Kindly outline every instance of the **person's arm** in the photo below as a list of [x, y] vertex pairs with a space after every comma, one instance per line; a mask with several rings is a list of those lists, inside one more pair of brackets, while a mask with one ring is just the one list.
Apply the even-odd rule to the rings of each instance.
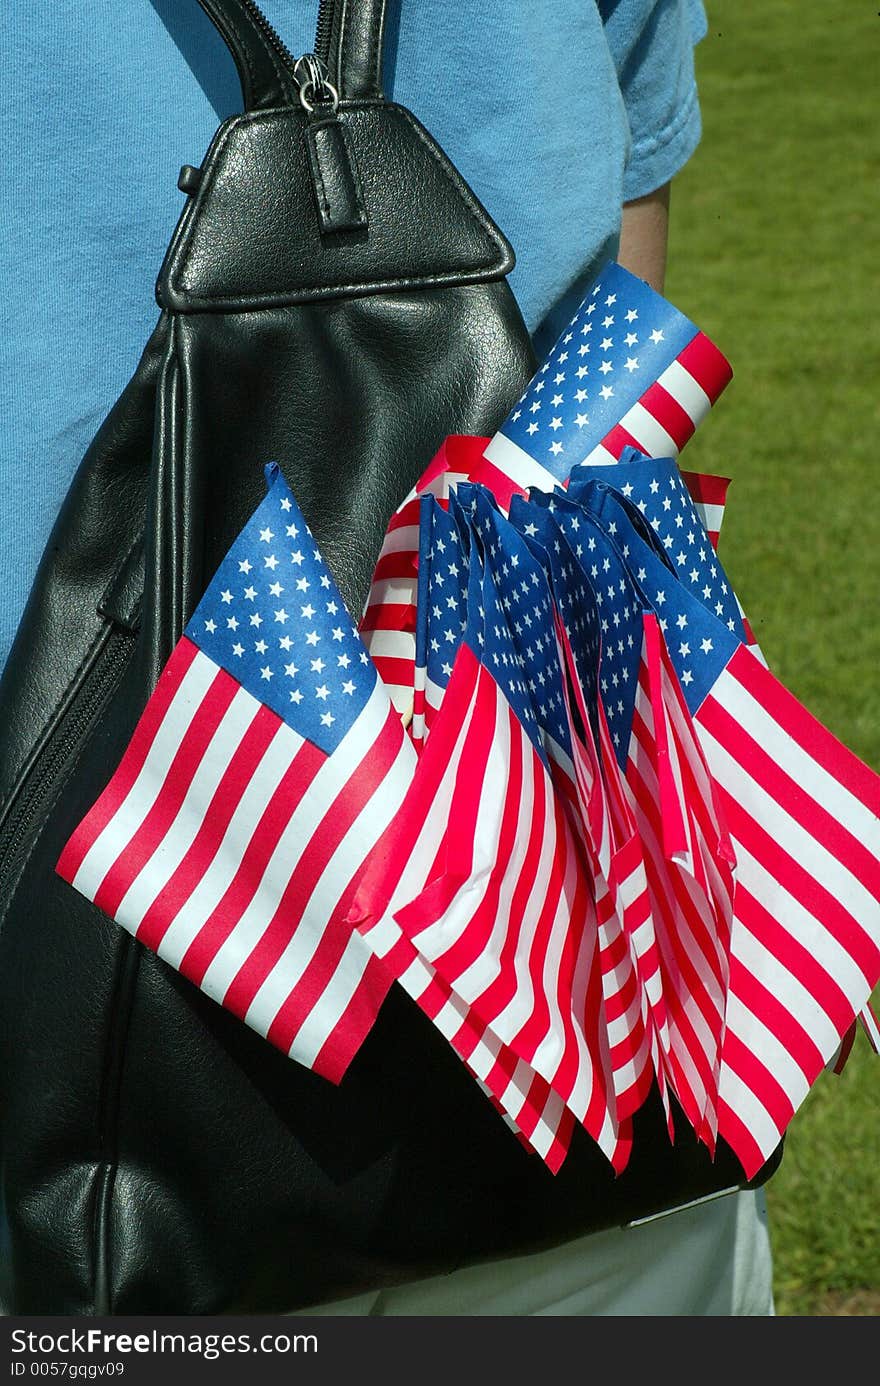
[[617, 259], [624, 268], [647, 282], [659, 293], [663, 294], [666, 265], [670, 183], [668, 182], [656, 190], [644, 196], [624, 204], [623, 208], [619, 249]]

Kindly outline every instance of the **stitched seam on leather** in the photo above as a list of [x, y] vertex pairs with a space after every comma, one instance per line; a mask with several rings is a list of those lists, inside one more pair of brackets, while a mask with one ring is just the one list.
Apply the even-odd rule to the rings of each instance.
[[[217, 143], [207, 177], [203, 177], [198, 194], [198, 205], [202, 203], [216, 180], [219, 168], [222, 162], [221, 156], [231, 138], [233, 130], [237, 128], [238, 121], [233, 121], [221, 135]], [[187, 230], [185, 249], [175, 274], [169, 276], [170, 287], [176, 292], [184, 276], [191, 255], [193, 226], [198, 219], [194, 212]], [[247, 113], [242, 119], [247, 120], [260, 118], [256, 113]]]
[[[372, 23], [370, 33], [370, 44], [368, 52], [367, 91], [373, 97], [378, 97], [380, 89], [378, 78], [376, 58], [382, 24]], [[343, 51], [341, 57], [341, 73], [345, 74], [347, 68], [346, 51], [350, 46], [350, 39], [352, 24], [348, 23], [348, 16], [350, 9], [347, 0], [344, 7], [343, 30]]]
[[[357, 168], [344, 125], [340, 124], [338, 128], [347, 159], [351, 167], [351, 184], [352, 198], [356, 210], [361, 219], [366, 220], [366, 210], [360, 192]], [[317, 129], [310, 136], [314, 151], [314, 167], [320, 183], [320, 195], [327, 222], [332, 225], [334, 219], [332, 215], [332, 206], [326, 194], [326, 184], [323, 172], [321, 155], [317, 138]]]
[[344, 80], [347, 74], [347, 66], [346, 55], [348, 47], [350, 34], [349, 13], [349, 9], [348, 0], [344, 0], [343, 6], [342, 29], [342, 37], [340, 53], [340, 83], [344, 90]]
[[349, 295], [365, 297], [388, 291], [411, 290], [428, 287], [451, 286], [490, 282], [505, 277], [505, 272], [487, 267], [406, 278], [357, 282], [301, 291], [291, 301], [281, 291], [270, 295], [255, 295], [232, 297], [193, 297], [190, 304], [193, 310], [209, 305], [232, 311], [245, 311], [252, 308], [305, 304], [326, 301]]
[[[237, 50], [241, 57], [247, 73], [251, 99], [259, 99], [256, 78], [256, 71], [252, 64], [248, 43], [247, 30], [236, 23], [234, 18], [230, 18], [230, 27], [237, 41]], [[281, 95], [285, 94], [286, 84], [284, 74], [278, 62], [277, 56], [268, 42], [263, 42], [262, 38], [256, 33], [263, 51], [268, 58], [280, 87]]]
[[378, 96], [381, 90], [381, 83], [379, 79], [379, 58], [378, 51], [382, 34], [384, 15], [384, 6], [378, 21], [372, 27], [369, 57], [369, 80], [371, 93]]
[[326, 186], [322, 167], [320, 151], [318, 147], [317, 133], [310, 133], [314, 152], [313, 167], [319, 183], [319, 195], [323, 208], [325, 220], [329, 223], [333, 222], [332, 208], [326, 194]]
[[135, 551], [141, 543], [141, 536], [138, 536], [133, 542], [112, 575], [105, 588], [98, 603], [98, 609], [106, 605], [111, 594], [122, 573]]
[[274, 71], [279, 85], [280, 95], [284, 98], [288, 93], [287, 88], [288, 86], [286, 72], [282, 63], [270, 43], [267, 41], [262, 44], [263, 50], [267, 55]]
[[[473, 197], [463, 180], [456, 177], [430, 139], [406, 107], [382, 101], [348, 102], [349, 109], [366, 109], [372, 106], [381, 106], [405, 118], [470, 216], [489, 237], [499, 254], [506, 258], [505, 246], [498, 238], [498, 230]], [[356, 281], [319, 289], [303, 290], [296, 295], [303, 303], [357, 291], [381, 291], [386, 289], [471, 282], [489, 273], [491, 267], [463, 271], [449, 271], [434, 275], [407, 276], [385, 280]], [[267, 112], [247, 112], [224, 133], [216, 147], [209, 174], [200, 191], [200, 202], [205, 198], [217, 177], [224, 148], [239, 123], [264, 123], [278, 116]], [[282, 291], [263, 295], [193, 295], [193, 303], [215, 303], [233, 307], [274, 303], [283, 295]], [[168, 278], [172, 291], [185, 295], [189, 293], [185, 283], [185, 275], [192, 253], [192, 227], [189, 227], [185, 251], [175, 273]], [[499, 268], [496, 273], [500, 277], [504, 272]]]
[[240, 33], [237, 26], [233, 22], [233, 27], [238, 41], [239, 49], [246, 70], [250, 92], [249, 93], [251, 101], [256, 97], [256, 84], [254, 78], [254, 73], [246, 42], [242, 42]]

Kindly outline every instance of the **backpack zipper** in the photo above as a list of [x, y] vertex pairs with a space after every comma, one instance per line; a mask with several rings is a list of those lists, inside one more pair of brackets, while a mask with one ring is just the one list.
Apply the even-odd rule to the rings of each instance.
[[[254, 0], [240, 0], [244, 7], [251, 16], [254, 22], [288, 68], [292, 71], [296, 60], [273, 26], [266, 17]], [[320, 9], [324, 8], [326, 0], [320, 0]], [[321, 21], [319, 9], [319, 26]]]
[[338, 104], [338, 96], [328, 81], [327, 73], [335, 0], [319, 0], [319, 4], [313, 53], [296, 59], [273, 26], [254, 0], [240, 0], [254, 22], [285, 65], [293, 75], [299, 89], [301, 98], [306, 109], [311, 110], [311, 101], [330, 99], [334, 109]]
[[326, 66], [329, 60], [330, 41], [335, 0], [319, 0], [319, 5], [314, 46], [314, 55]]
[[18, 777], [18, 781], [0, 815], [0, 925], [8, 909], [32, 839], [32, 831], [54, 804], [71, 761], [120, 681], [136, 642], [136, 633], [108, 625], [107, 629], [52, 720], [44, 730]]

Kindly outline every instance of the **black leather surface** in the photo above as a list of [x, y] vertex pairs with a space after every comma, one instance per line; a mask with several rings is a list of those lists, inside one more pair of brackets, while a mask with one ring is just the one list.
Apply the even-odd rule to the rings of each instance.
[[[0, 830], [0, 1171], [8, 1253], [0, 1268], [0, 1298], [11, 1313], [193, 1313], [283, 1310], [491, 1255], [544, 1244], [739, 1181], [741, 1173], [727, 1150], [713, 1164], [694, 1141], [669, 1147], [656, 1106], [641, 1114], [633, 1165], [618, 1182], [582, 1131], [557, 1178], [521, 1148], [439, 1034], [397, 988], [338, 1089], [290, 1061], [141, 947], [53, 873], [61, 847], [114, 770], [150, 690], [218, 560], [263, 493], [263, 465], [279, 461], [353, 612], [361, 610], [388, 517], [448, 433], [492, 434], [536, 368], [527, 333], [503, 274], [507, 245], [444, 170], [392, 200], [387, 169], [405, 185], [414, 159], [445, 169], [405, 113], [373, 104], [345, 112], [365, 189], [370, 241], [323, 246], [313, 199], [299, 197], [306, 125], [299, 113], [273, 112], [236, 123], [175, 236], [163, 281], [164, 311], [134, 378], [86, 455], [53, 534], [0, 688], [0, 785], [5, 813]], [[376, 281], [393, 270], [416, 282], [381, 292]], [[290, 193], [277, 187], [278, 167], [289, 169]]]
[[446, 158], [410, 112], [396, 104], [368, 103], [340, 109], [339, 116], [358, 171], [368, 225], [364, 231], [325, 237], [317, 215], [305, 133], [309, 122], [303, 109], [283, 109], [235, 117], [222, 126], [205, 161], [199, 193], [185, 213], [161, 273], [157, 293], [160, 304], [178, 312], [277, 305], [398, 288], [475, 281], [504, 276], [513, 267], [512, 249]]

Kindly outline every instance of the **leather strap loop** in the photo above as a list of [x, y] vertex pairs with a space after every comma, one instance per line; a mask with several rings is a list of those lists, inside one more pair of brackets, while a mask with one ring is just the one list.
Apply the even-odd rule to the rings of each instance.
[[256, 5], [242, 0], [198, 0], [222, 36], [234, 58], [242, 89], [244, 107], [247, 111], [293, 104], [298, 100], [297, 89], [292, 70], [293, 60]]

